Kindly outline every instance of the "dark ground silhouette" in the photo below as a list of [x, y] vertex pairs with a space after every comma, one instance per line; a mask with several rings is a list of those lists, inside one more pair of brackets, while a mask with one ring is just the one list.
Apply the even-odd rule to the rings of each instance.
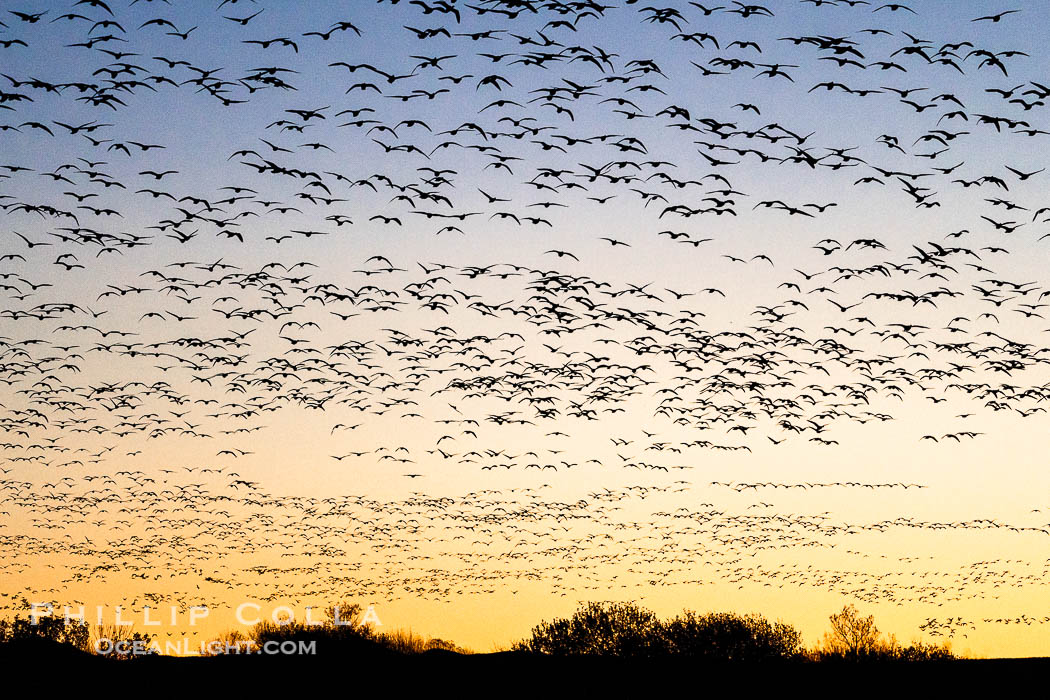
[[[787, 623], [769, 621], [758, 615], [685, 612], [664, 622], [645, 609], [630, 603], [587, 603], [570, 618], [542, 622], [508, 651], [472, 654], [444, 640], [426, 640], [406, 633], [377, 633], [369, 626], [319, 626], [259, 624], [246, 635], [227, 635], [224, 641], [239, 643], [241, 652], [191, 657], [144, 655], [121, 659], [92, 652], [84, 630], [64, 630], [57, 624], [30, 626], [22, 618], [4, 622], [6, 633], [0, 645], [0, 667], [35, 675], [41, 670], [81, 677], [152, 681], [161, 678], [208, 683], [242, 678], [257, 683], [269, 678], [356, 678], [379, 688], [436, 683], [453, 687], [482, 682], [505, 685], [509, 680], [529, 686], [589, 688], [631, 682], [709, 679], [731, 680], [749, 688], [789, 685], [805, 688], [831, 682], [891, 689], [915, 683], [968, 684], [998, 679], [1019, 684], [1028, 678], [1040, 683], [1050, 669], [1050, 658], [1014, 659], [960, 659], [945, 645], [901, 644], [879, 637], [873, 618], [861, 616], [851, 605], [831, 616], [832, 632], [812, 650], [804, 648], [800, 633]], [[315, 642], [314, 653], [301, 655], [246, 653], [248, 640], [255, 646]]]

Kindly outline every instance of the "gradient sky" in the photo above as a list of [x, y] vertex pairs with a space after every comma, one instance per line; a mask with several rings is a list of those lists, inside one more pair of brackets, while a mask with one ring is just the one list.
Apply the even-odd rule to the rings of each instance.
[[373, 606], [386, 627], [407, 627], [484, 651], [523, 637], [537, 621], [570, 614], [581, 600], [636, 600], [666, 617], [683, 609], [755, 611], [793, 623], [816, 642], [831, 613], [852, 602], [903, 641], [952, 639], [955, 648], [989, 656], [1047, 655], [1050, 506], [1044, 442], [1047, 348], [1043, 132], [1050, 65], [1036, 29], [1050, 22], [1050, 8], [1039, 2], [907, 3], [910, 10], [843, 2], [767, 2], [769, 14], [675, 2], [295, 3], [288, 2], [54, 4], [27, 0], [0, 17], [0, 206], [0, 467], [0, 594], [9, 614], [21, 601], [129, 608], [209, 605], [206, 624], [160, 627], [159, 638], [204, 637], [235, 626], [238, 603], [323, 607], [341, 599]]

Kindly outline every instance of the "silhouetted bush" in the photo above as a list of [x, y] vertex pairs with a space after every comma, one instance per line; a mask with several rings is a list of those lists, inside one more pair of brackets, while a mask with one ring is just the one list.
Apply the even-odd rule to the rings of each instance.
[[318, 624], [308, 624], [297, 621], [283, 621], [279, 623], [264, 621], [256, 624], [245, 634], [235, 631], [228, 632], [216, 638], [213, 652], [211, 644], [205, 645], [206, 652], [213, 655], [224, 655], [262, 647], [269, 642], [316, 642], [316, 652], [320, 654], [341, 654], [361, 656], [383, 656], [412, 655], [437, 650], [465, 654], [472, 652], [446, 640], [426, 638], [404, 630], [379, 632], [370, 624], [363, 623], [363, 610], [361, 605], [342, 603], [328, 608], [326, 619]]
[[42, 616], [34, 622], [31, 618], [17, 615], [12, 619], [0, 620], [0, 643], [10, 643], [15, 644], [29, 641], [42, 640], [70, 646], [81, 651], [89, 651], [90, 629], [86, 623], [71, 620], [68, 626], [62, 617]]
[[110, 658], [120, 660], [129, 660], [159, 653], [159, 649], [153, 645], [154, 635], [136, 631], [129, 625], [101, 624], [95, 626], [92, 630], [90, 646], [92, 652]]
[[669, 653], [661, 624], [653, 613], [632, 603], [606, 603], [592, 602], [581, 606], [571, 618], [541, 623], [532, 630], [532, 637], [513, 646], [515, 650], [561, 656], [590, 655], [636, 658], [660, 656]]
[[367, 655], [385, 654], [400, 651], [382, 643], [372, 626], [361, 624], [361, 606], [354, 604], [341, 604], [328, 608], [326, 620], [318, 624], [308, 624], [298, 621], [284, 621], [277, 623], [270, 621], [262, 621], [253, 626], [247, 635], [257, 648], [269, 642], [317, 642], [317, 653], [330, 653], [334, 652]]
[[869, 662], [873, 663], [892, 662], [922, 662], [949, 661], [957, 659], [949, 644], [931, 644], [920, 642], [914, 642], [907, 646], [901, 644], [891, 637], [889, 640], [882, 640], [863, 650], [853, 651], [832, 650], [820, 645], [807, 655], [810, 660], [824, 663], [845, 662]]
[[957, 658], [948, 643], [944, 643], [939, 645], [920, 642], [914, 642], [907, 647], [900, 647], [895, 657], [899, 660], [915, 662], [955, 660]]
[[803, 650], [801, 634], [795, 628], [780, 621], [772, 623], [761, 616], [753, 614], [741, 616], [734, 613], [710, 613], [699, 616], [692, 612], [688, 611], [663, 625], [669, 653], [691, 656], [714, 661], [763, 661], [799, 658]]
[[676, 655], [697, 657], [714, 661], [757, 661], [798, 658], [802, 652], [801, 634], [791, 626], [781, 622], [771, 623], [759, 615], [743, 616], [731, 613], [710, 613], [702, 616], [688, 611], [668, 622], [662, 622], [651, 612], [631, 603], [590, 603], [582, 606], [571, 618], [542, 623], [534, 628], [531, 637], [517, 644], [514, 649], [558, 656], [585, 655], [642, 658]]

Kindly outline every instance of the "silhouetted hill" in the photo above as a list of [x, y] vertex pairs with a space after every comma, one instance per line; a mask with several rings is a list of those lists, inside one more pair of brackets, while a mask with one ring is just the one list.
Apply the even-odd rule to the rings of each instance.
[[105, 659], [67, 644], [43, 638], [26, 638], [0, 644], [0, 664], [5, 668], [17, 668], [28, 664], [43, 663], [50, 665], [77, 664], [96, 664], [105, 663]]

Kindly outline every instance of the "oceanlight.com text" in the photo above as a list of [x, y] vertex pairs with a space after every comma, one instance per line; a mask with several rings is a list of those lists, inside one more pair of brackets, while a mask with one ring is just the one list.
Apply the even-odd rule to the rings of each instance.
[[317, 641], [268, 641], [260, 644], [252, 640], [246, 640], [235, 642], [224, 642], [220, 641], [202, 642], [198, 646], [194, 646], [189, 639], [166, 641], [162, 645], [159, 641], [98, 639], [94, 645], [94, 651], [101, 656], [117, 655], [122, 657], [155, 655], [160, 654], [181, 656], [204, 655], [210, 656], [238, 654], [287, 655], [316, 655]]

